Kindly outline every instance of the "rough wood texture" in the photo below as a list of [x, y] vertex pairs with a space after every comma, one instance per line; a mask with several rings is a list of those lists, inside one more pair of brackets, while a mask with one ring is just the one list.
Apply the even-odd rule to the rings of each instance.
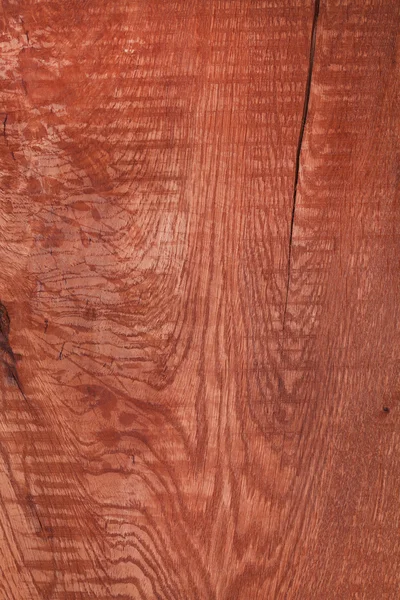
[[218, 0], [2, 0], [0, 91], [3, 128], [1, 141], [0, 300], [1, 417], [0, 422], [0, 600], [363, 600], [398, 599], [400, 582], [399, 501], [400, 470], [399, 217], [399, 2], [392, 0]]

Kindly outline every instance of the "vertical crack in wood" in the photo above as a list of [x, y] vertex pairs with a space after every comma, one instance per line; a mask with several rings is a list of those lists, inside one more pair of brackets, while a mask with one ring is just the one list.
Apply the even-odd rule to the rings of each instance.
[[291, 275], [293, 236], [297, 197], [297, 190], [299, 178], [300, 162], [301, 155], [304, 136], [308, 114], [309, 103], [313, 72], [315, 51], [317, 26], [320, 6], [320, 0], [315, 0], [313, 21], [312, 26], [308, 69], [303, 108], [302, 118], [296, 152], [294, 180], [292, 202], [292, 209], [290, 225], [287, 273], [286, 289], [282, 329], [284, 332], [285, 326], [287, 309]]
[[0, 300], [0, 362], [4, 367], [9, 377], [17, 386], [22, 396], [27, 403], [28, 401], [23, 389], [18, 373], [17, 366], [17, 361], [9, 341], [10, 323], [10, 318], [6, 307]]
[[8, 117], [8, 114], [5, 114], [5, 117], [3, 121], [3, 135], [7, 143], [7, 134], [6, 130]]

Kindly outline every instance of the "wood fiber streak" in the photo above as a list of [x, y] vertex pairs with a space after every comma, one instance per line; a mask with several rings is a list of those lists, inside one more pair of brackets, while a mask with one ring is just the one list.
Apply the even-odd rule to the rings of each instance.
[[394, 0], [67, 0], [2, 0], [0, 48], [1, 159], [0, 262], [0, 600], [396, 600], [400, 590], [400, 380], [399, 306], [400, 288], [399, 113], [400, 5]]

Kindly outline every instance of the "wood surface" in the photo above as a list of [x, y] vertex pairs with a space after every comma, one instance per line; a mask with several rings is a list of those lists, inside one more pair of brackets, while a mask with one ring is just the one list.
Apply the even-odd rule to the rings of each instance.
[[400, 596], [400, 278], [399, 117], [400, 3], [392, 0], [5, 0], [1, 1], [0, 74], [1, 134], [0, 288], [0, 600], [397, 600]]

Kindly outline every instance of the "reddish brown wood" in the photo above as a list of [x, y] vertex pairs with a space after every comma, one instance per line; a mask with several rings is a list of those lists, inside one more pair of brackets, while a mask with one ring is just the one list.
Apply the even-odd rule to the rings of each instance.
[[399, 303], [399, 4], [391, 0], [181, 0], [91, 0], [83, 1], [4, 0], [2, 4], [0, 95], [2, 113], [0, 243], [0, 600], [281, 600], [397, 599], [400, 586], [399, 501], [400, 464]]

